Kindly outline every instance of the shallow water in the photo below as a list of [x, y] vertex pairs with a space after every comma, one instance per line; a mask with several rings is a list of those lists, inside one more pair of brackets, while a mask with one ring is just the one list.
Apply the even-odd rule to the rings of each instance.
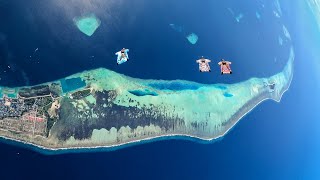
[[[319, 87], [312, 77], [310, 69], [305, 68], [304, 59], [314, 60], [319, 54], [314, 35], [319, 32], [314, 27], [312, 17], [302, 20], [298, 18], [302, 14], [308, 14], [303, 5], [292, 1], [280, 1], [286, 4], [282, 10], [283, 19], [273, 16], [273, 10], [267, 1], [226, 1], [217, 3], [207, 1], [207, 6], [197, 1], [184, 3], [182, 8], [181, 3], [172, 1], [144, 1], [138, 5], [133, 2], [125, 2], [121, 9], [99, 11], [97, 15], [102, 21], [101, 27], [89, 38], [75, 28], [72, 19], [75, 15], [81, 15], [82, 8], [75, 9], [68, 18], [62, 12], [63, 6], [52, 8], [53, 1], [42, 2], [38, 1], [8, 1], [4, 4], [0, 2], [0, 15], [5, 26], [0, 26], [0, 85], [18, 86], [25, 85], [28, 78], [30, 85], [60, 79], [71, 74], [98, 67], [105, 67], [130, 76], [146, 79], [184, 79], [204, 83], [229, 83], [238, 82], [256, 76], [267, 76], [281, 70], [287, 59], [288, 50], [279, 48], [278, 35], [283, 32], [282, 23], [287, 25], [292, 37], [297, 60], [296, 69], [292, 86], [280, 104], [269, 101], [263, 103], [244, 118], [240, 122], [222, 141], [204, 144], [191, 140], [168, 140], [141, 144], [108, 152], [103, 149], [99, 152], [90, 153], [86, 152], [47, 156], [32, 150], [20, 146], [15, 143], [8, 145], [8, 141], [0, 144], [1, 179], [217, 179], [319, 179], [319, 141], [314, 137], [319, 137], [317, 106], [316, 101]], [[217, 62], [223, 57], [232, 61], [233, 76], [220, 76], [218, 67], [212, 66], [214, 70], [211, 74], [198, 74], [198, 67], [194, 60], [203, 55], [210, 57]], [[191, 45], [184, 36], [180, 36], [167, 24], [171, 23], [182, 24], [199, 35], [199, 42], [195, 45]], [[124, 46], [130, 48], [132, 61], [126, 63], [121, 66], [116, 66], [114, 53]], [[236, 14], [244, 13], [244, 17], [237, 23], [227, 8], [232, 8]], [[197, 86], [185, 87], [173, 84], [173, 89], [197, 88]], [[258, 22], [255, 15], [258, 8], [262, 18]], [[112, 17], [120, 21], [107, 21], [110, 15], [119, 12]], [[195, 9], [203, 9], [203, 13], [195, 13]], [[123, 13], [127, 7], [131, 7], [127, 14]], [[223, 86], [216, 86], [224, 91]]]

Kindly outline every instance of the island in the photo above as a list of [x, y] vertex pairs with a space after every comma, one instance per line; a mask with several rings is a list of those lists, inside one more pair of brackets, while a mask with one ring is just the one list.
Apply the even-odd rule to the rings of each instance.
[[162, 137], [191, 137], [202, 140], [212, 140], [223, 136], [244, 116], [260, 103], [268, 98], [279, 102], [284, 92], [289, 88], [293, 75], [294, 52], [292, 46], [288, 60], [282, 71], [270, 77], [262, 78], [253, 78], [233, 84], [203, 84], [182, 80], [167, 81], [163, 80], [148, 80], [133, 78], [102, 68], [86, 71], [55, 81], [33, 86], [13, 88], [5, 87], [0, 87], [0, 137], [25, 143], [48, 150], [107, 147], [119, 146], [134, 142], [141, 142]]

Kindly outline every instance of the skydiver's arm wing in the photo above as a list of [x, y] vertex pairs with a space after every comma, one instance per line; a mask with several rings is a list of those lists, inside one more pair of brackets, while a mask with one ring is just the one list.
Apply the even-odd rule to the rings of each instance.
[[221, 61], [217, 64], [220, 65], [221, 65]]
[[129, 49], [126, 49], [125, 52], [127, 59], [129, 59], [128, 53], [129, 51]]
[[197, 63], [200, 63], [200, 60], [196, 60]]
[[211, 60], [207, 59], [206, 58], [206, 62], [211, 62]]
[[120, 51], [114, 54], [117, 55], [117, 60], [118, 62], [121, 58], [121, 54]]

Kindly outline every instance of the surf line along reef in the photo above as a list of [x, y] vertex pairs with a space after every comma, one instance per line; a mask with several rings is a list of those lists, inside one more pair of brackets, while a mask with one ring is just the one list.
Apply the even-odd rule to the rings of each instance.
[[293, 74], [294, 51], [291, 46], [288, 62], [282, 71], [268, 78], [254, 78], [234, 84], [218, 84], [208, 85], [182, 80], [169, 81], [159, 80], [145, 80], [133, 78], [102, 68], [79, 73], [63, 79], [35, 86], [14, 88], [0, 87], [0, 136], [46, 149], [56, 150], [61, 149], [102, 147], [111, 147], [144, 140], [167, 136], [175, 137], [182, 136], [189, 136], [204, 140], [211, 140], [223, 136], [247, 113], [261, 102], [267, 99], [272, 99], [279, 102], [284, 92], [289, 88]]

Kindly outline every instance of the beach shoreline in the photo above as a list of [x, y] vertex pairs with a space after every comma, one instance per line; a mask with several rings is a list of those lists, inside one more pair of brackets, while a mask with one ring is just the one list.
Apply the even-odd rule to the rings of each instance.
[[[208, 142], [218, 140], [218, 139], [223, 137], [232, 130], [241, 119], [252, 111], [258, 105], [263, 102], [267, 100], [272, 100], [269, 98], [265, 98], [256, 104], [246, 113], [242, 115], [239, 119], [235, 121], [235, 123], [230, 126], [224, 133], [212, 138], [206, 138], [185, 134], [174, 134], [162, 135], [154, 136], [137, 140], [130, 141], [118, 144], [110, 145], [92, 146], [76, 147], [70, 146], [72, 147], [63, 147], [53, 148], [47, 147], [33, 143], [22, 140], [15, 139], [13, 138], [0, 135], [0, 138], [7, 140], [9, 140], [20, 143], [33, 146], [34, 147], [39, 148], [43, 150], [52, 151], [74, 150], [80, 150], [85, 149], [85, 150], [89, 149], [94, 151], [94, 149], [105, 148], [105, 149], [110, 148], [115, 148], [127, 145], [137, 145], [144, 142], [147, 143], [151, 140], [158, 141], [162, 138], [167, 138], [169, 137], [175, 139], [175, 137], [190, 138], [197, 140]], [[274, 100], [278, 103], [280, 103], [280, 101], [283, 95], [288, 89], [288, 87], [281, 95], [280, 100]]]

